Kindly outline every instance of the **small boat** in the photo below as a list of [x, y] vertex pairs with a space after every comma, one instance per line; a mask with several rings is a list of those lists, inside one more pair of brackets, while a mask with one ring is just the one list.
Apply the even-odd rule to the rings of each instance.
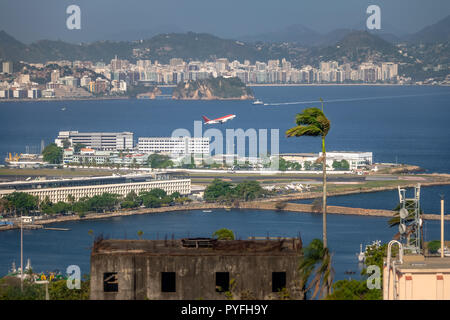
[[358, 256], [358, 261], [360, 262], [364, 262], [365, 260], [365, 252], [362, 251], [362, 244], [360, 244], [360, 252]]
[[256, 100], [251, 104], [256, 105], [261, 105], [264, 103], [260, 100], [258, 99]]
[[355, 271], [351, 270], [346, 270], [344, 273], [349, 275], [354, 274], [355, 274]]
[[213, 211], [211, 210], [204, 210], [202, 212], [206, 213], [210, 213]]
[[61, 110], [61, 111], [65, 111], [66, 109], [66, 107], [62, 107]]

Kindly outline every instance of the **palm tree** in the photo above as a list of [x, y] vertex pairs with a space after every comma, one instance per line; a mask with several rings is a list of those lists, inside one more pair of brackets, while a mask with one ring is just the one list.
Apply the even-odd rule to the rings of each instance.
[[[332, 267], [332, 256], [327, 247], [325, 247], [320, 239], [313, 239], [309, 245], [304, 249], [299, 268], [300, 272], [300, 286], [305, 294], [313, 290], [311, 298], [313, 299], [317, 296], [319, 298], [323, 298], [331, 293], [332, 284], [334, 276], [334, 271]], [[312, 275], [313, 279], [309, 279]]]
[[323, 203], [322, 207], [323, 217], [323, 244], [326, 249], [327, 247], [327, 233], [326, 212], [327, 208], [326, 203], [327, 198], [326, 183], [326, 158], [325, 139], [330, 129], [330, 121], [325, 116], [323, 112], [323, 101], [320, 97], [322, 104], [322, 111], [318, 108], [309, 108], [305, 109], [300, 113], [296, 115], [296, 126], [286, 131], [286, 136], [289, 137], [311, 136], [316, 137], [320, 136], [322, 139], [322, 156], [317, 161], [322, 160], [323, 180]]

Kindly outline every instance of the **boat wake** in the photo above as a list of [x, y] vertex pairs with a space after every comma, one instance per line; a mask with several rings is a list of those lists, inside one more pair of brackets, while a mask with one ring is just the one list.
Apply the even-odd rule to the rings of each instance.
[[[336, 99], [324, 100], [322, 101], [328, 103], [339, 102], [362, 101], [369, 100], [376, 100], [387, 99], [398, 98], [411, 97], [428, 96], [445, 95], [450, 94], [450, 92], [440, 92], [442, 93], [419, 94], [404, 95], [386, 96], [363, 97], [357, 98], [350, 98]], [[320, 103], [320, 100], [312, 100], [308, 101], [285, 102], [275, 103], [266, 103], [263, 105], [270, 106], [277, 106], [292, 105], [307, 104], [316, 103]]]

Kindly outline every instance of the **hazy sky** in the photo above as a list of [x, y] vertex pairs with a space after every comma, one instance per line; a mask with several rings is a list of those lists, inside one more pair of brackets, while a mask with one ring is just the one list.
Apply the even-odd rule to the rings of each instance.
[[[0, 30], [4, 30], [19, 40], [27, 43], [41, 39], [59, 39], [65, 41], [90, 41], [104, 39], [138, 39], [154, 32], [189, 31], [210, 33], [223, 37], [233, 38], [281, 29], [291, 24], [301, 24], [319, 32], [326, 32], [336, 28], [353, 27], [360, 25], [367, 19], [366, 8], [372, 4], [379, 5], [381, 9], [381, 25], [386, 31], [398, 34], [413, 33], [426, 26], [434, 23], [450, 14], [450, 0], [269, 0], [101, 0], [0, 0]], [[81, 30], [67, 30], [66, 25], [66, 8], [72, 4], [80, 5], [81, 11]]]

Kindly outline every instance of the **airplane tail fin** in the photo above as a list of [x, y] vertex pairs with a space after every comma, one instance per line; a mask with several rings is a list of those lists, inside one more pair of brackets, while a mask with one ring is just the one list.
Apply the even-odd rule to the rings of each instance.
[[203, 120], [206, 122], [210, 121], [211, 120], [206, 117], [206, 116], [202, 116]]

